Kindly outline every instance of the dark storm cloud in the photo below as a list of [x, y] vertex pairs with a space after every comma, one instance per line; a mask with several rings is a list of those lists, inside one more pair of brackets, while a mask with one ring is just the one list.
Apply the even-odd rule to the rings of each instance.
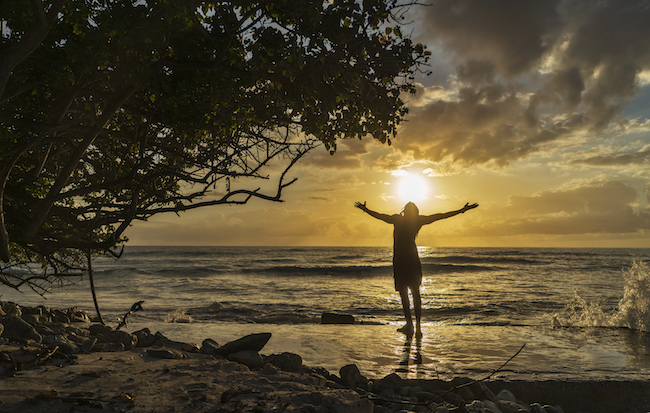
[[650, 67], [650, 1], [594, 1], [578, 0], [514, 1], [433, 0], [418, 22], [426, 27], [425, 32], [431, 42], [442, 46], [456, 64], [457, 98], [440, 98], [412, 111], [409, 122], [400, 129], [401, 139], [396, 141], [396, 148], [436, 161], [448, 159], [465, 164], [494, 164], [504, 167], [511, 161], [545, 149], [547, 145], [578, 132], [599, 132], [627, 122], [622, 115], [623, 108], [638, 94], [638, 74]]

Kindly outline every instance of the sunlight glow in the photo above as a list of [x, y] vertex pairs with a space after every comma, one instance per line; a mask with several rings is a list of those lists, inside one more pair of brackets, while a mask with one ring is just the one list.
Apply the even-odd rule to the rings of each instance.
[[416, 203], [427, 198], [428, 185], [424, 178], [419, 174], [407, 173], [401, 177], [397, 186], [398, 194], [399, 199], [406, 202], [412, 202]]

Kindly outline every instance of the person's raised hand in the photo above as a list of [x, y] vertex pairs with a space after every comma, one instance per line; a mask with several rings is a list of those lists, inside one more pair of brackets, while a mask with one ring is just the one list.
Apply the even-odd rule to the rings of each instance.
[[356, 207], [360, 209], [365, 210], [366, 208], [366, 202], [365, 200], [363, 204], [359, 202], [357, 202], [355, 203], [355, 207]]
[[466, 204], [462, 209], [462, 211], [463, 213], [468, 210], [473, 209], [478, 207], [478, 203], [471, 204], [467, 203]]

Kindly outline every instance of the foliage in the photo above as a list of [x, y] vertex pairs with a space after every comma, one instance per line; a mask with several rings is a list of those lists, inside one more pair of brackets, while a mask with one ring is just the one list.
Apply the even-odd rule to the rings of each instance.
[[[0, 57], [0, 258], [8, 264], [0, 267], [0, 282], [16, 288], [7, 271], [18, 263], [38, 263], [44, 275], [52, 270], [65, 272], [65, 266], [53, 266], [54, 258], [74, 263], [78, 253], [109, 252], [125, 240], [123, 233], [132, 223], [162, 212], [177, 212], [209, 205], [244, 203], [254, 197], [280, 202], [283, 189], [294, 181], [286, 181], [285, 174], [307, 151], [321, 144], [334, 152], [337, 139], [371, 137], [388, 144], [407, 109], [399, 94], [414, 91], [412, 76], [429, 57], [424, 47], [401, 33], [400, 22], [409, 5], [390, 0], [288, 0], [204, 2], [198, 1], [49, 0], [4, 0], [0, 5], [2, 36]], [[244, 177], [270, 179], [271, 161], [282, 162], [275, 193], [267, 195], [258, 189], [231, 189], [233, 180]]]

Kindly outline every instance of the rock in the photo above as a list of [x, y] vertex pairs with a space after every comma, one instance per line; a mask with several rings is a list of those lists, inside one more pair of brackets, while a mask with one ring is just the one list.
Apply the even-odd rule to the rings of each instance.
[[76, 326], [65, 326], [65, 330], [69, 333], [73, 333], [78, 336], [83, 337], [89, 337], [90, 333], [88, 329], [75, 327]]
[[97, 337], [99, 343], [121, 343], [124, 349], [129, 350], [134, 348], [137, 346], [138, 338], [134, 335], [124, 331], [119, 330], [115, 330], [104, 334]]
[[150, 349], [146, 351], [149, 356], [162, 359], [180, 359], [184, 358], [183, 353], [174, 349], [170, 349], [163, 348], [159, 349]]
[[530, 409], [531, 413], [549, 413], [538, 403], [534, 403], [530, 405]]
[[358, 368], [355, 364], [350, 364], [345, 366], [341, 367], [339, 373], [344, 385], [348, 387], [353, 388], [359, 386], [365, 388], [369, 380], [361, 374]]
[[548, 413], [564, 413], [564, 412], [560, 406], [558, 406], [544, 405], [543, 408]]
[[403, 379], [396, 374], [392, 373], [379, 380], [374, 382], [373, 388], [373, 392], [380, 393], [385, 390], [390, 390], [394, 391], [402, 387], [403, 383]]
[[3, 302], [2, 305], [3, 310], [5, 314], [5, 316], [10, 316], [8, 317], [15, 316], [19, 317], [22, 315], [22, 311], [20, 306], [19, 305], [12, 302]]
[[88, 327], [88, 331], [89, 330], [91, 335], [96, 336], [104, 335], [113, 331], [113, 329], [109, 326], [101, 324], [93, 324]]
[[366, 398], [360, 399], [356, 393], [345, 393], [347, 390], [342, 390], [335, 395], [318, 391], [299, 393], [290, 397], [290, 410], [298, 412], [315, 412], [358, 413], [372, 413], [374, 409], [374, 403]]
[[133, 333], [137, 338], [137, 347], [148, 347], [153, 346], [158, 338], [160, 338], [152, 334], [148, 328], [144, 328], [144, 329], [137, 331]]
[[2, 336], [4, 330], [4, 326], [1, 322], [0, 324], [0, 336]]
[[17, 316], [11, 316], [3, 319], [2, 323], [4, 327], [3, 336], [23, 339], [32, 340], [38, 343], [42, 343], [42, 337], [33, 326]]
[[260, 333], [256, 334], [251, 334], [234, 341], [227, 343], [213, 351], [222, 356], [242, 351], [250, 350], [258, 352], [264, 347], [271, 337], [272, 333]]
[[77, 322], [90, 323], [91, 321], [89, 317], [85, 312], [75, 309], [72, 310], [69, 315], [71, 323], [72, 322]]
[[214, 356], [220, 356], [217, 352], [219, 345], [217, 342], [211, 339], [206, 339], [202, 342], [201, 353], [206, 354]]
[[503, 413], [495, 403], [490, 400], [485, 399], [484, 401], [483, 399], [483, 405], [486, 411], [486, 413]]
[[419, 401], [428, 402], [437, 398], [438, 396], [435, 394], [430, 392], [424, 391], [419, 391], [415, 393], [415, 396]]
[[51, 335], [55, 335], [57, 333], [56, 332], [47, 326], [43, 324], [39, 324], [34, 326], [34, 327], [41, 336]]
[[69, 340], [66, 336], [59, 334], [51, 336], [45, 336], [42, 341], [46, 344], [54, 345], [58, 346], [60, 351], [65, 354], [76, 354], [80, 351], [77, 345], [73, 342]]
[[491, 391], [483, 381], [478, 381], [471, 385], [472, 390], [475, 396], [481, 399], [493, 400], [495, 398], [495, 394]]
[[70, 323], [70, 319], [66, 312], [65, 312], [61, 310], [54, 310], [52, 318], [53, 322], [66, 323]]
[[475, 400], [468, 404], [465, 404], [465, 409], [470, 413], [486, 413], [486, 411], [482, 402], [478, 400]]
[[520, 405], [515, 402], [513, 402], [509, 400], [504, 400], [502, 399], [497, 401], [497, 404], [500, 410], [504, 413], [519, 413], [520, 411]]
[[324, 312], [321, 316], [321, 324], [354, 324], [354, 316], [347, 314], [339, 314]]
[[227, 357], [228, 360], [235, 361], [242, 364], [254, 369], [261, 367], [263, 364], [263, 358], [258, 352], [249, 350], [242, 351], [230, 354]]
[[464, 400], [462, 396], [457, 393], [452, 391], [444, 394], [443, 399], [448, 402], [454, 405], [458, 406], [463, 404], [465, 400]]
[[86, 353], [84, 354], [90, 353], [97, 342], [97, 338], [95, 337], [91, 337], [84, 342], [80, 345], [78, 346], [81, 353]]
[[271, 355], [264, 358], [264, 362], [275, 366], [280, 369], [284, 371], [295, 372], [299, 370], [302, 366], [302, 358], [298, 355], [293, 353], [285, 352], [284, 353]]
[[503, 389], [495, 396], [493, 400], [495, 403], [501, 400], [504, 400], [516, 403], [517, 401], [516, 397], [508, 390], [507, 389]]
[[182, 351], [187, 352], [191, 352], [196, 353], [200, 352], [200, 349], [198, 345], [193, 343], [180, 343], [178, 348]]
[[94, 347], [93, 348], [94, 351], [107, 352], [115, 352], [124, 351], [124, 345], [121, 343], [110, 342], [106, 342], [104, 343], [96, 343]]

